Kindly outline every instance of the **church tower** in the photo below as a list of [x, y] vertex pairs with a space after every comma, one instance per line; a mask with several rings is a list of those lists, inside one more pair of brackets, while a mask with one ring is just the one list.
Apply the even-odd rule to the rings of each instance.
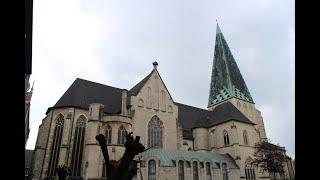
[[[256, 107], [252, 97], [242, 76], [235, 60], [220, 28], [217, 23], [213, 64], [211, 78], [208, 105], [208, 110], [213, 112], [223, 105], [230, 103], [240, 111], [246, 118], [254, 124], [246, 125], [242, 123], [233, 122], [231, 125], [226, 123], [224, 127], [226, 131], [228, 144], [213, 150], [223, 154], [226, 153], [230, 154], [235, 160], [235, 161], [240, 168], [240, 179], [246, 179], [257, 176], [257, 179], [266, 176], [258, 171], [254, 172], [254, 168], [251, 167], [250, 163], [253, 157], [255, 149], [254, 146], [256, 142], [267, 140], [263, 119], [260, 112]], [[248, 175], [248, 171], [253, 172], [252, 175]], [[222, 127], [222, 125], [214, 130], [215, 131]], [[231, 143], [229, 143], [229, 135]]]
[[210, 86], [208, 105], [208, 110], [212, 111], [218, 106], [226, 102], [230, 102], [236, 107], [251, 121], [257, 125], [255, 127], [261, 139], [266, 139], [266, 135], [263, 120], [261, 114], [259, 110], [255, 108], [255, 104], [252, 97], [242, 76], [235, 60], [220, 28], [217, 23], [214, 56], [211, 79]]

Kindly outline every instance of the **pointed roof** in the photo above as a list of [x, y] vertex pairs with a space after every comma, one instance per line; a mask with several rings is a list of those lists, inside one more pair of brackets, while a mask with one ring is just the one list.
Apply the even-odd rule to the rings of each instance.
[[215, 45], [214, 58], [212, 71], [210, 88], [209, 95], [208, 107], [215, 105], [234, 97], [251, 103], [255, 103], [254, 102], [249, 91], [232, 54], [218, 24], [217, 24]]
[[220, 28], [218, 22], [217, 25], [216, 34], [222, 34], [223, 35]]

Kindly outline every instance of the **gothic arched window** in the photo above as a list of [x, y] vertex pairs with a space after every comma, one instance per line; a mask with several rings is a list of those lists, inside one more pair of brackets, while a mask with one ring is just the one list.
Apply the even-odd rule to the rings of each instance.
[[161, 104], [160, 102], [161, 106], [161, 110], [164, 111], [166, 110], [166, 95], [164, 90], [161, 90]]
[[102, 173], [102, 177], [106, 177], [106, 166], [105, 162], [103, 162]]
[[225, 129], [223, 133], [224, 139], [224, 145], [229, 145], [229, 138], [228, 134], [226, 130]]
[[245, 162], [245, 174], [246, 180], [254, 180], [256, 179], [255, 175], [255, 171], [254, 167], [251, 166], [252, 158], [248, 157], [246, 161]]
[[244, 130], [243, 133], [244, 144], [248, 145], [248, 135], [246, 130]]
[[106, 144], [111, 144], [112, 136], [112, 129], [110, 125], [107, 125], [105, 136], [106, 142]]
[[210, 163], [208, 162], [206, 162], [206, 180], [212, 180], [211, 174], [211, 170]]
[[229, 180], [228, 171], [227, 167], [227, 163], [223, 162], [221, 168], [222, 166], [222, 170], [223, 180]]
[[56, 122], [55, 127], [54, 134], [52, 143], [50, 160], [48, 170], [48, 176], [55, 176], [56, 174], [56, 168], [58, 164], [60, 150], [60, 146], [62, 137], [64, 122], [64, 117], [60, 114], [56, 119], [55, 124]]
[[78, 119], [76, 123], [76, 127], [75, 132], [73, 146], [72, 154], [71, 167], [71, 175], [74, 176], [80, 176], [81, 171], [82, 157], [84, 145], [85, 130], [86, 124], [86, 119], [82, 114]]
[[199, 180], [198, 169], [198, 165], [197, 161], [193, 161], [192, 165], [193, 167], [193, 180]]
[[163, 146], [163, 124], [160, 119], [156, 116], [155, 116], [149, 121], [148, 128], [148, 147], [157, 148], [162, 148]]
[[156, 161], [154, 160], [150, 160], [148, 163], [148, 180], [156, 180]]
[[238, 102], [237, 100], [237, 105], [240, 109], [241, 105], [239, 101]]
[[118, 144], [124, 144], [125, 142], [125, 136], [127, 133], [126, 129], [121, 125], [118, 131]]
[[184, 180], [184, 161], [180, 160], [178, 162], [178, 174], [179, 180]]

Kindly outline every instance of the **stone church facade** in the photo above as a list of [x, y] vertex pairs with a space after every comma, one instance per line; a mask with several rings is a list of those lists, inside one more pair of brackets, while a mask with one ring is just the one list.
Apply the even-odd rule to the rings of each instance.
[[[140, 160], [138, 173], [135, 179], [146, 180], [176, 179], [212, 180], [265, 179], [269, 179], [269, 174], [263, 173], [249, 165], [253, 158], [254, 150], [254, 144], [267, 138], [261, 113], [255, 106], [253, 101], [234, 59], [218, 26], [217, 29], [215, 51], [208, 106], [207, 110], [175, 102], [160, 75], [157, 69], [158, 63], [154, 61], [152, 71], [142, 80], [130, 90], [113, 87], [77, 78], [53, 107], [48, 108], [45, 117], [40, 125], [35, 149], [33, 169], [34, 179], [42, 179], [49, 176], [55, 176], [55, 168], [59, 165], [68, 165], [71, 169], [72, 176], [81, 177], [88, 180], [106, 179], [106, 171], [104, 167], [103, 156], [95, 137], [98, 134], [105, 134], [110, 160], [119, 160], [124, 152], [124, 134], [132, 131], [134, 136], [141, 136], [140, 141], [148, 150], [136, 156], [136, 159]], [[285, 177], [290, 180], [293, 176], [291, 170], [286, 166]]]

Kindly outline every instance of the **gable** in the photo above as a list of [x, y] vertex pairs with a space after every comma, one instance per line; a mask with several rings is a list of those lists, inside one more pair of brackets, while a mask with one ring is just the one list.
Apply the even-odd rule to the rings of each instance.
[[[137, 102], [138, 102], [138, 106], [145, 106], [148, 108], [160, 109], [164, 111], [171, 106], [171, 109], [174, 104], [173, 100], [165, 84], [156, 68], [154, 68], [150, 74], [143, 79], [136, 85], [131, 89], [129, 91], [129, 96], [136, 96]], [[129, 100], [129, 104], [130, 102], [132, 100]], [[127, 99], [131, 99], [130, 97]]]

